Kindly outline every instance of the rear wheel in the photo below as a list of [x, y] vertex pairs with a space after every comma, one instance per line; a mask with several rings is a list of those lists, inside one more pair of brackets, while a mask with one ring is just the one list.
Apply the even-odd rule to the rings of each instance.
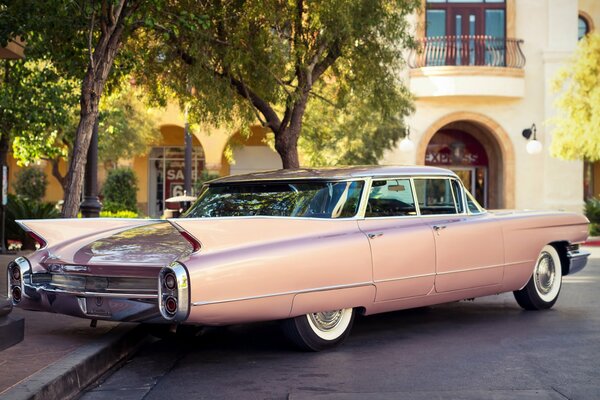
[[513, 292], [516, 300], [521, 307], [527, 310], [534, 310], [547, 309], [552, 307], [556, 301], [560, 292], [562, 281], [562, 269], [559, 255], [556, 249], [550, 245], [546, 245], [542, 250], [537, 260], [532, 276], [527, 284], [523, 289]]
[[344, 340], [349, 334], [354, 321], [355, 311], [351, 308], [331, 311], [314, 313], [303, 315], [283, 321], [283, 330], [286, 335], [295, 345], [304, 350], [313, 351], [318, 351], [336, 346]]

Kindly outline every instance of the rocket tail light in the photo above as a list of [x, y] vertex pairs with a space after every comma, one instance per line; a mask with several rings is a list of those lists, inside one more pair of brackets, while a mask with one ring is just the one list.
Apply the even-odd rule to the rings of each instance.
[[25, 282], [30, 282], [31, 276], [31, 267], [29, 261], [23, 257], [19, 257], [8, 265], [7, 273], [8, 283], [8, 297], [12, 302], [15, 305], [21, 302], [25, 292]]
[[188, 318], [190, 307], [190, 297], [189, 276], [187, 270], [183, 264], [176, 262], [172, 262], [169, 266], [163, 267], [159, 273], [158, 286], [158, 304], [161, 315], [167, 320], [175, 322], [181, 322]]
[[186, 231], [183, 230], [179, 230], [179, 233], [191, 244], [193, 249], [193, 253], [197, 252], [201, 249], [201, 245], [199, 241], [193, 236]]
[[36, 247], [38, 250], [43, 248], [47, 246], [47, 243], [43, 238], [32, 231], [27, 231], [27, 233], [35, 242], [37, 246]]

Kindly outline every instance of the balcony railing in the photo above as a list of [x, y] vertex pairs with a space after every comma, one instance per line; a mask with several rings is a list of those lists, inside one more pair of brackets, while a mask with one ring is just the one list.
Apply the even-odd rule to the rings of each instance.
[[522, 39], [508, 39], [482, 35], [464, 36], [450, 36], [428, 37], [418, 40], [419, 45], [417, 49], [411, 51], [408, 60], [409, 68], [419, 68], [429, 66], [484, 66], [514, 68], [523, 68], [527, 60], [521, 49]]

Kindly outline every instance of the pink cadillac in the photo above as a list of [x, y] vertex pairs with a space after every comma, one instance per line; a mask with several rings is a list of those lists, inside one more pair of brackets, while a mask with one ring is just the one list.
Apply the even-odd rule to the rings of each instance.
[[222, 325], [264, 320], [280, 320], [288, 337], [301, 348], [315, 351], [336, 345], [349, 334], [355, 314], [373, 314], [513, 291], [518, 304], [528, 310], [548, 309], [557, 301], [563, 276], [583, 269], [589, 254], [578, 248], [588, 235], [588, 220], [581, 215], [564, 212], [520, 211], [487, 211], [481, 208], [451, 171], [429, 167], [401, 167], [385, 166], [309, 170], [286, 170], [227, 177], [209, 182], [184, 218], [168, 220], [78, 219], [20, 221], [21, 226], [37, 240], [41, 248], [27, 257], [20, 257], [8, 265], [8, 294], [14, 305], [28, 309], [62, 313], [90, 319], [190, 325]]

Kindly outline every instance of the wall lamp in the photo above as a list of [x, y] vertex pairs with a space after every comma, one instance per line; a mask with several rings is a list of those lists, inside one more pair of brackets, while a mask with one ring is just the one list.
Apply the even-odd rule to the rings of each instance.
[[401, 152], [406, 153], [410, 153], [414, 151], [415, 147], [414, 143], [410, 138], [410, 128], [406, 127], [405, 130], [404, 138], [400, 141], [399, 148]]
[[543, 146], [541, 142], [537, 140], [536, 133], [537, 131], [535, 123], [530, 127], [532, 128], [524, 129], [522, 132], [523, 137], [527, 139], [528, 141], [526, 148], [527, 153], [533, 155], [541, 153]]

